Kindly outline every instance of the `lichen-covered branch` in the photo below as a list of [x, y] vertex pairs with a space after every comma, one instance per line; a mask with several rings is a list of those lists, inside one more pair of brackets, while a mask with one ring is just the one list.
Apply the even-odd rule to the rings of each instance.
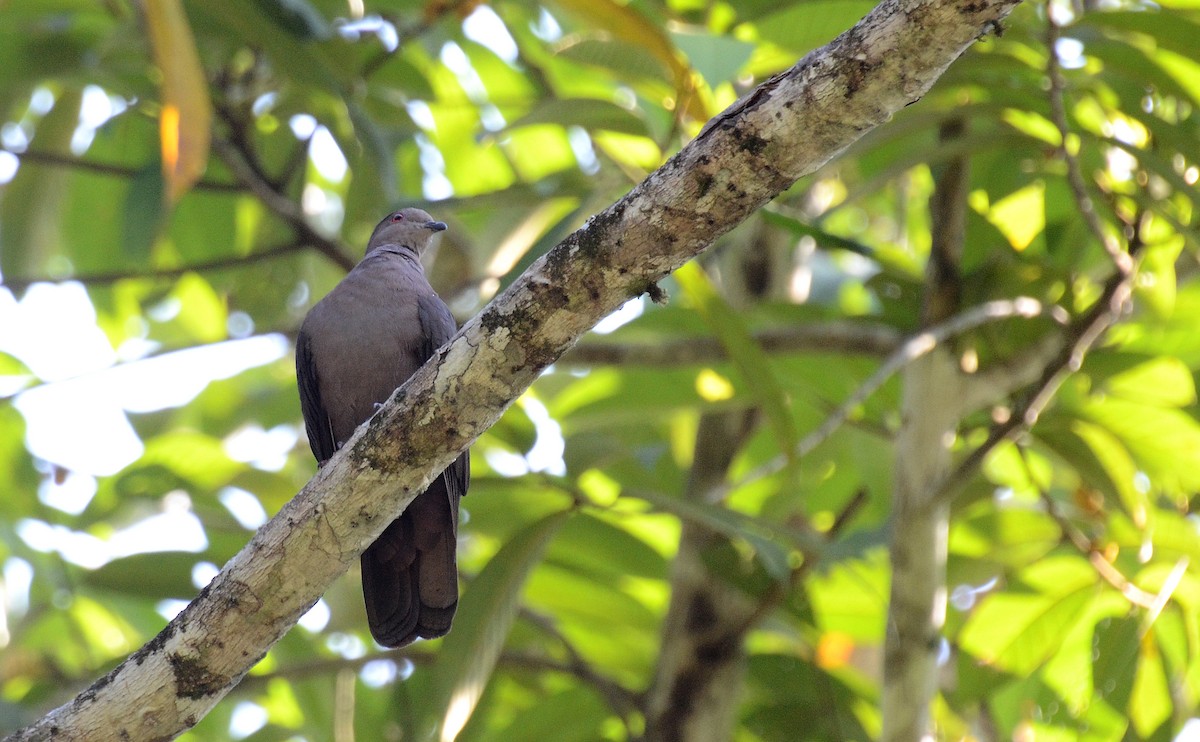
[[191, 727], [228, 692], [427, 483], [498, 418], [536, 378], [598, 320], [707, 248], [714, 240], [803, 175], [811, 172], [903, 107], [920, 98], [947, 66], [982, 33], [1011, 11], [1017, 0], [885, 0], [856, 26], [717, 116], [696, 139], [627, 195], [553, 249], [471, 321], [372, 418], [158, 636], [82, 694], [13, 737], [18, 740], [123, 738], [168, 739]]

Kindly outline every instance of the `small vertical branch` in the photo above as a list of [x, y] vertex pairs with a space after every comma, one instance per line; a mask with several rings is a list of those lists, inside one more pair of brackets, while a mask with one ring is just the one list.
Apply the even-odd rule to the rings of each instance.
[[[949, 447], [959, 422], [962, 380], [951, 347], [938, 347], [906, 368], [903, 381], [902, 422], [898, 434], [893, 490], [893, 542], [890, 548], [892, 579], [885, 643], [882, 739], [886, 742], [914, 742], [929, 733], [929, 706], [936, 692], [937, 660], [946, 602], [945, 574], [948, 528], [948, 506], [934, 497], [937, 483], [945, 478], [953, 465]], [[944, 321], [958, 310], [962, 300], [960, 272], [968, 194], [968, 164], [965, 157], [954, 158], [937, 175], [931, 206], [932, 244], [927, 269], [922, 322], [925, 327]], [[944, 142], [963, 136], [963, 122], [954, 119], [943, 126], [939, 136]]]
[[[724, 742], [732, 738], [745, 674], [745, 636], [754, 626], [763, 606], [743, 591], [714, 574], [706, 562], [705, 555], [726, 545], [727, 537], [695, 523], [685, 521], [670, 579], [671, 599], [663, 629], [663, 638], [656, 675], [646, 698], [646, 742]], [[683, 497], [715, 504], [721, 502], [730, 490], [725, 483], [731, 461], [755, 426], [758, 415], [755, 409], [713, 411], [702, 415], [697, 432], [692, 468]], [[785, 291], [787, 272], [781, 267], [790, 256], [791, 239], [758, 221], [753, 226], [749, 243], [732, 252], [723, 272], [725, 295], [735, 304], [745, 306]]]
[[[743, 640], [756, 606], [749, 596], [711, 573], [703, 558], [706, 551], [721, 546], [725, 537], [695, 523], [685, 522], [670, 577], [671, 595], [655, 677], [647, 695], [645, 741], [650, 742], [723, 742], [731, 738], [743, 680], [745, 655]], [[753, 426], [753, 410], [712, 412], [702, 415], [696, 441], [693, 468], [683, 497], [708, 500], [708, 494], [719, 491], [732, 458]]]
[[1046, 71], [1049, 82], [1048, 95], [1052, 119], [1061, 139], [1060, 154], [1066, 166], [1067, 182], [1080, 215], [1089, 229], [1108, 255], [1122, 275], [1129, 275], [1134, 271], [1133, 259], [1116, 238], [1106, 229], [1091, 197], [1077, 155], [1078, 137], [1070, 131], [1066, 113], [1065, 93], [1066, 85], [1057, 48], [1061, 32], [1052, 12], [1048, 12], [1046, 37], [1047, 55]]
[[357, 674], [353, 669], [343, 668], [336, 673], [335, 680], [334, 713], [333, 732], [334, 742], [355, 742], [354, 720], [355, 712], [355, 694], [357, 678]]
[[[968, 164], [965, 157], [957, 157], [945, 164], [937, 179], [931, 201], [931, 249], [926, 272], [926, 291], [923, 299], [922, 326], [927, 327], [943, 322], [959, 311], [962, 303], [960, 270], [966, 228], [967, 198], [969, 185]], [[960, 118], [945, 121], [939, 131], [939, 139], [944, 143], [963, 137], [966, 125]]]

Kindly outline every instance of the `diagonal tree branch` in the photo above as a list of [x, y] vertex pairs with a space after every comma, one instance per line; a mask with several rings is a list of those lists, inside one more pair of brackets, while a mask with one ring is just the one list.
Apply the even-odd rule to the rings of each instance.
[[1107, 231], [1090, 197], [1077, 155], [1078, 137], [1072, 134], [1067, 121], [1065, 101], [1065, 82], [1057, 45], [1062, 33], [1052, 11], [1048, 8], [1046, 34], [1048, 93], [1052, 120], [1060, 136], [1060, 153], [1066, 165], [1067, 181], [1078, 211], [1089, 229], [1108, 255], [1120, 273], [1127, 275], [1133, 271], [1134, 264], [1130, 255], [1122, 249], [1118, 240]]
[[955, 57], [1012, 10], [1017, 0], [885, 0], [856, 26], [763, 85], [710, 122], [700, 135], [646, 180], [544, 256], [445, 345], [243, 549], [157, 637], [75, 699], [14, 736], [13, 740], [122, 738], [167, 739], [192, 727], [226, 694], [429, 481], [487, 429], [536, 378], [598, 320], [710, 246], [712, 242], [795, 181], [831, 159], [899, 109], [919, 99]]
[[[850, 419], [856, 410], [898, 372], [942, 346], [957, 336], [988, 323], [1013, 318], [1030, 318], [1047, 315], [1063, 324], [1065, 311], [1054, 305], [1048, 307], [1029, 297], [1018, 297], [1011, 300], [995, 300], [967, 309], [939, 324], [926, 328], [902, 342], [892, 344], [893, 349], [874, 372], [854, 390], [852, 394], [828, 414], [821, 424], [798, 441], [791, 456], [778, 456], [753, 469], [734, 484], [720, 484], [725, 492], [748, 485], [784, 470], [791, 460], [804, 458], [826, 441]], [[1029, 374], [1040, 372], [1040, 365], [1032, 372], [1025, 368], [1009, 373], [1012, 378], [981, 380], [957, 376], [966, 389], [956, 410], [959, 416], [975, 409], [982, 401], [1001, 398], [1013, 390], [1003, 384], [1015, 384]], [[769, 343], [763, 342], [764, 350], [814, 349], [802, 343], [803, 334], [797, 334], [784, 348], [771, 348]], [[824, 349], [838, 349], [842, 352], [868, 350], [854, 342], [844, 346], [834, 343]], [[591, 345], [581, 345], [563, 357], [566, 362], [572, 361], [580, 350], [588, 349], [587, 357], [591, 357]], [[1003, 388], [1009, 391], [984, 394], [970, 391], [983, 383], [990, 389]], [[878, 348], [866, 347], [881, 352], [886, 346], [880, 342]], [[637, 362], [638, 356], [631, 352], [632, 362]], [[705, 347], [698, 343], [691, 343], [701, 350]], [[697, 348], [683, 353], [698, 353]], [[1023, 366], [1029, 366], [1030, 362], [1023, 359]]]
[[309, 223], [300, 206], [288, 197], [276, 190], [274, 185], [266, 179], [238, 147], [234, 144], [219, 138], [213, 138], [212, 149], [241, 182], [273, 212], [292, 227], [297, 232], [297, 241], [311, 246], [331, 261], [348, 271], [354, 267], [355, 261], [342, 246], [335, 241], [321, 234]]
[[[1127, 310], [1132, 290], [1133, 273], [1125, 274], [1119, 266], [1105, 282], [1101, 295], [1094, 305], [1063, 332], [1065, 343], [1041, 371], [1038, 379], [1024, 398], [1014, 405], [1008, 418], [992, 426], [986, 439], [959, 462], [942, 480], [936, 488], [935, 499], [949, 503], [982, 464], [989, 453], [1001, 442], [1013, 439], [1034, 425], [1065, 379], [1082, 365], [1083, 359]], [[1130, 243], [1129, 254], [1136, 261], [1141, 252], [1140, 240]]]

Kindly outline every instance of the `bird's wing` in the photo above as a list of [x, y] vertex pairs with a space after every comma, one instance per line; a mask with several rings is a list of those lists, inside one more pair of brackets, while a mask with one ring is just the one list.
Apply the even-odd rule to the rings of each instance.
[[[429, 294], [418, 297], [418, 316], [423, 341], [417, 351], [417, 364], [424, 364], [436, 350], [449, 341], [457, 331], [457, 324], [449, 309], [437, 295]], [[469, 452], [465, 452], [452, 463], [443, 474], [450, 494], [457, 510], [457, 497], [465, 496], [469, 483]], [[457, 512], [454, 521], [457, 522]]]
[[450, 340], [457, 330], [457, 325], [449, 309], [439, 297], [433, 294], [423, 294], [418, 297], [417, 306], [421, 340], [413, 350], [417, 364], [424, 364], [438, 348]]
[[311, 450], [320, 465], [332, 457], [336, 450], [336, 444], [331, 424], [321, 398], [316, 367], [312, 358], [311, 340], [302, 328], [297, 338], [296, 357], [296, 370], [302, 413]]

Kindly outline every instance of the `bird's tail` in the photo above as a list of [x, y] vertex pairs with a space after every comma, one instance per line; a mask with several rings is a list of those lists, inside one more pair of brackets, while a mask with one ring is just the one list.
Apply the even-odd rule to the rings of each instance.
[[381, 645], [394, 648], [404, 646], [420, 638], [435, 638], [445, 635], [450, 629], [458, 601], [456, 554], [457, 503], [447, 490], [443, 475], [433, 482], [427, 491], [418, 496], [361, 556], [362, 581], [367, 618], [372, 635]]

